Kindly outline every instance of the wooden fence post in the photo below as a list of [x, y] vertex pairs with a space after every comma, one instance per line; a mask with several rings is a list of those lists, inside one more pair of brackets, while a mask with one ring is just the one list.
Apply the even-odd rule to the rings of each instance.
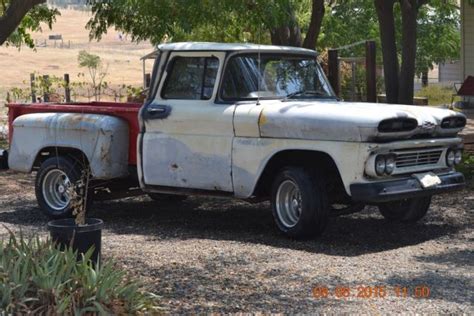
[[376, 74], [376, 45], [375, 41], [366, 41], [366, 73], [367, 95], [367, 102], [377, 102]]
[[[50, 89], [45, 89], [43, 97], [43, 102], [49, 102], [49, 92], [48, 90]], [[49, 75], [43, 75], [43, 78], [45, 87], [47, 87], [49, 84]]]
[[33, 73], [30, 74], [30, 79], [31, 95], [32, 103], [36, 103], [36, 96], [35, 79], [35, 74]]
[[64, 74], [65, 88], [65, 101], [66, 103], [70, 103], [71, 101], [70, 81], [70, 79], [69, 74]]
[[328, 53], [328, 78], [331, 85], [336, 95], [339, 96], [340, 89], [339, 78], [339, 66], [338, 51], [336, 50], [329, 50]]

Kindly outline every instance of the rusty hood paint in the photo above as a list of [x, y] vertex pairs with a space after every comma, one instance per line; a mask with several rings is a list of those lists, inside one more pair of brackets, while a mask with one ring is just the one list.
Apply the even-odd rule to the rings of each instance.
[[[417, 134], [422, 134], [428, 136], [454, 136], [462, 129], [441, 129], [440, 123], [444, 118], [452, 116], [463, 116], [463, 114], [440, 108], [372, 103], [342, 102], [330, 100], [306, 101], [289, 101], [273, 100], [262, 103], [263, 108], [259, 120], [260, 137], [318, 140], [347, 141], [357, 142], [372, 141], [378, 139], [401, 139], [408, 138]], [[414, 131], [397, 133], [380, 133], [377, 128], [381, 121], [393, 118], [415, 118], [418, 122], [418, 126]]]

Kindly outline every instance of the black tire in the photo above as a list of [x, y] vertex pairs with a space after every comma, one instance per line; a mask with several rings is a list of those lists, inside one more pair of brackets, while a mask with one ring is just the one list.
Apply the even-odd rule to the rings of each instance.
[[390, 221], [395, 221], [411, 223], [416, 222], [425, 216], [430, 206], [431, 200], [431, 196], [427, 196], [429, 197], [415, 198], [385, 203], [378, 205], [378, 207], [380, 212], [384, 218]]
[[[273, 216], [277, 226], [282, 233], [291, 238], [300, 239], [305, 239], [321, 235], [327, 226], [329, 215], [329, 204], [324, 179], [316, 172], [312, 172], [303, 168], [297, 167], [287, 167], [280, 171], [274, 180], [272, 187], [271, 201]], [[291, 186], [294, 184], [299, 192], [298, 198], [293, 199], [291, 203], [296, 203], [299, 215], [292, 218], [289, 216], [285, 216], [285, 212], [281, 202], [285, 195], [283, 186]], [[293, 219], [293, 226], [287, 223]], [[287, 209], [290, 203], [288, 197], [287, 200]]]
[[[47, 202], [52, 199], [48, 197], [48, 193], [45, 192], [49, 182], [46, 184], [48, 174], [55, 172], [60, 171], [66, 175], [70, 183], [75, 183], [80, 179], [83, 168], [82, 164], [73, 160], [72, 159], [60, 156], [61, 157], [55, 157], [49, 158], [42, 163], [39, 170], [36, 175], [35, 190], [37, 201], [43, 213], [50, 218], [55, 219], [72, 217], [72, 211], [71, 203], [66, 201], [68, 199], [59, 199], [66, 204], [64, 207], [52, 207], [53, 202]], [[92, 202], [92, 194], [88, 194], [88, 197], [86, 206], [88, 210]]]
[[183, 195], [166, 194], [156, 193], [148, 193], [148, 196], [153, 200], [158, 202], [171, 203], [178, 203], [183, 201], [187, 199], [187, 196]]

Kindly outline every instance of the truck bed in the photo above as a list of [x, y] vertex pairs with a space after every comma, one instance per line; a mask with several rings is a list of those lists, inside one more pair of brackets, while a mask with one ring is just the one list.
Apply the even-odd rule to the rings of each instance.
[[9, 139], [10, 143], [13, 133], [13, 121], [18, 117], [25, 114], [38, 113], [55, 113], [59, 112], [64, 113], [75, 113], [102, 114], [122, 118], [129, 124], [129, 165], [136, 165], [137, 161], [137, 137], [139, 132], [138, 113], [142, 103], [128, 103], [106, 102], [91, 102], [89, 103], [38, 103], [24, 104], [14, 103], [5, 105], [9, 108], [8, 115]]

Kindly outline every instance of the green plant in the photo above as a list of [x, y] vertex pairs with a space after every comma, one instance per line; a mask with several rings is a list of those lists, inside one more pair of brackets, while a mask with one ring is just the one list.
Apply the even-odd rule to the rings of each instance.
[[427, 97], [429, 105], [437, 105], [450, 104], [452, 96], [454, 92], [452, 87], [448, 87], [439, 85], [429, 85], [424, 87], [416, 93], [416, 97]]
[[465, 153], [463, 157], [463, 162], [457, 167], [456, 168], [457, 170], [463, 173], [467, 181], [472, 185], [474, 185], [474, 154]]
[[[342, 99], [350, 101], [365, 101], [367, 98], [366, 73], [365, 66], [358, 64], [355, 69], [355, 83], [353, 88], [353, 79], [352, 68], [350, 63], [345, 63], [341, 63], [340, 69], [341, 83], [340, 89]], [[376, 88], [377, 94], [383, 93], [384, 89], [384, 83], [382, 77], [378, 76], [376, 79]], [[354, 87], [355, 99], [353, 100], [352, 95], [352, 90]]]
[[[56, 76], [49, 76], [45, 77], [38, 74], [40, 73], [34, 72], [35, 80], [32, 88], [29, 82], [23, 80], [23, 84], [28, 87], [24, 88], [14, 87], [9, 90], [10, 97], [11, 101], [18, 102], [27, 102], [31, 100], [32, 89], [33, 89], [37, 97], [42, 98], [45, 94], [50, 96], [56, 95], [58, 99], [62, 97], [58, 93], [61, 89], [63, 92], [66, 87], [66, 83], [63, 78]], [[56, 100], [57, 103], [61, 100]]]
[[141, 290], [140, 284], [128, 277], [126, 273], [116, 268], [112, 262], [95, 268], [89, 260], [92, 254], [92, 248], [78, 261], [75, 253], [70, 250], [62, 251], [58, 249], [49, 241], [43, 241], [38, 238], [25, 239], [21, 234], [18, 238], [11, 232], [8, 240], [0, 240], [0, 315], [34, 314], [49, 315], [76, 315], [87, 314], [96, 315], [119, 314], [140, 314], [157, 311], [157, 296]]
[[14, 87], [9, 90], [9, 94], [10, 100], [7, 100], [7, 103], [8, 102], [12, 100], [17, 101], [25, 101], [29, 99], [31, 94], [30, 89], [24, 89], [16, 87]]
[[92, 87], [94, 91], [95, 100], [100, 102], [101, 90], [106, 89], [108, 84], [103, 80], [107, 76], [108, 70], [108, 65], [104, 66], [100, 56], [91, 54], [84, 50], [79, 52], [78, 59], [79, 67], [87, 68], [92, 82]]

